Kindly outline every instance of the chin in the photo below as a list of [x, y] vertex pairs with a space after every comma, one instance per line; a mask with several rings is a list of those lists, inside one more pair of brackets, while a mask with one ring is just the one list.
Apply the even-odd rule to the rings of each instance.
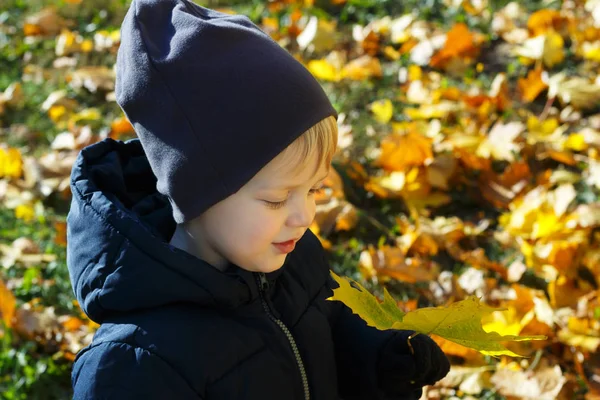
[[283, 264], [278, 264], [276, 265], [271, 267], [261, 268], [260, 272], [267, 273], [272, 272], [278, 270], [282, 267]]
[[283, 261], [273, 261], [273, 262], [266, 265], [262, 265], [258, 267], [258, 271], [257, 272], [269, 273], [280, 269], [283, 265], [285, 260], [281, 260]]

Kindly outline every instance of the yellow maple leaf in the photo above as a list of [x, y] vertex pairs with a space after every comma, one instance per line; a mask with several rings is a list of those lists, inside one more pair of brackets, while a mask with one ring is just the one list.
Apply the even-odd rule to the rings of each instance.
[[600, 39], [592, 43], [588, 42], [582, 43], [581, 49], [583, 57], [591, 61], [600, 62]]
[[[358, 283], [348, 278], [344, 279], [331, 272], [332, 277], [340, 286], [333, 290], [333, 296], [327, 299], [341, 301], [370, 325], [380, 330], [394, 329], [411, 330], [424, 334], [435, 334], [445, 339], [488, 355], [494, 356], [505, 355], [522, 357], [503, 346], [501, 342], [514, 341], [546, 340], [546, 336], [539, 335], [529, 336], [501, 335], [496, 332], [486, 332], [482, 327], [481, 321], [482, 317], [496, 311], [502, 311], [506, 308], [493, 308], [481, 303], [475, 295], [447, 306], [423, 308], [404, 313], [397, 307], [397, 303], [384, 287], [384, 299], [381, 303], [363, 287]], [[351, 282], [359, 289], [351, 287]]]
[[15, 209], [15, 217], [23, 220], [27, 222], [31, 222], [34, 219], [35, 215], [35, 211], [32, 205], [30, 204], [20, 204], [22, 205], [18, 205]]
[[12, 148], [4, 149], [0, 147], [0, 178], [7, 177], [11, 177], [17, 179], [21, 177], [23, 164], [21, 154], [18, 149]]
[[482, 328], [487, 332], [493, 331], [505, 335], [505, 334], [512, 335], [518, 335], [522, 329], [521, 319], [519, 317], [516, 309], [514, 306], [510, 306], [504, 311], [495, 311], [482, 319]]
[[330, 63], [324, 59], [319, 60], [311, 60], [307, 66], [310, 72], [318, 79], [329, 81], [340, 81], [340, 76], [339, 71]]
[[393, 115], [393, 106], [392, 102], [388, 99], [380, 100], [374, 102], [369, 105], [369, 109], [371, 110], [374, 115], [376, 120], [380, 122], [385, 124], [389, 122]]
[[[380, 330], [384, 330], [392, 328], [395, 323], [402, 320], [406, 314], [398, 308], [396, 302], [384, 287], [384, 301], [381, 303], [363, 287], [358, 283], [348, 278], [343, 279], [330, 270], [331, 275], [340, 286], [333, 290], [334, 295], [326, 300], [337, 300], [341, 301], [355, 313], [368, 323], [367, 324]], [[353, 289], [350, 282], [358, 286], [360, 290]]]
[[516, 54], [524, 58], [525, 63], [527, 59], [541, 61], [546, 67], [550, 68], [562, 62], [565, 56], [564, 51], [564, 40], [559, 34], [553, 31], [548, 31], [548, 32], [526, 40], [523, 45], [515, 50]]
[[566, 149], [576, 151], [583, 151], [587, 149], [588, 145], [586, 142], [584, 134], [580, 133], [575, 133], [568, 136], [565, 141], [563, 147]]

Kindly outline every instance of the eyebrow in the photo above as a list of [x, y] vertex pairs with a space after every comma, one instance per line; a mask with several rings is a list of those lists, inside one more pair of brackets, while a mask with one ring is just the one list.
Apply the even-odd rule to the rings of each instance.
[[[294, 189], [298, 187], [302, 185], [289, 185], [291, 186], [282, 187], [280, 188], [285, 190]], [[328, 172], [318, 180], [318, 182], [322, 180], [326, 179], [329, 174], [329, 171], [327, 171]], [[260, 188], [265, 188], [265, 186], [264, 186]]]

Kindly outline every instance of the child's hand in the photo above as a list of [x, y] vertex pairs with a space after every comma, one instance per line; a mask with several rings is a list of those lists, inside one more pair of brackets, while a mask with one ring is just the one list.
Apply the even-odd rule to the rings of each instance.
[[422, 334], [417, 334], [413, 331], [399, 330], [385, 345], [381, 350], [378, 366], [379, 382], [380, 389], [392, 398], [403, 399], [413, 399], [420, 388], [426, 385], [431, 385], [446, 376], [450, 368], [450, 364], [446, 356], [436, 343], [429, 336]]

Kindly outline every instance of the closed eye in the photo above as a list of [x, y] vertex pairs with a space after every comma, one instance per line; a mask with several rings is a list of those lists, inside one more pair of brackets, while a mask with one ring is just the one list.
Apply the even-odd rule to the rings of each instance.
[[[270, 209], [278, 209], [282, 207], [287, 203], [287, 199], [279, 202], [273, 202], [265, 201]], [[319, 187], [319, 188], [310, 189], [309, 191], [309, 195], [313, 195], [316, 193], [321, 193], [323, 189], [323, 187]]]

